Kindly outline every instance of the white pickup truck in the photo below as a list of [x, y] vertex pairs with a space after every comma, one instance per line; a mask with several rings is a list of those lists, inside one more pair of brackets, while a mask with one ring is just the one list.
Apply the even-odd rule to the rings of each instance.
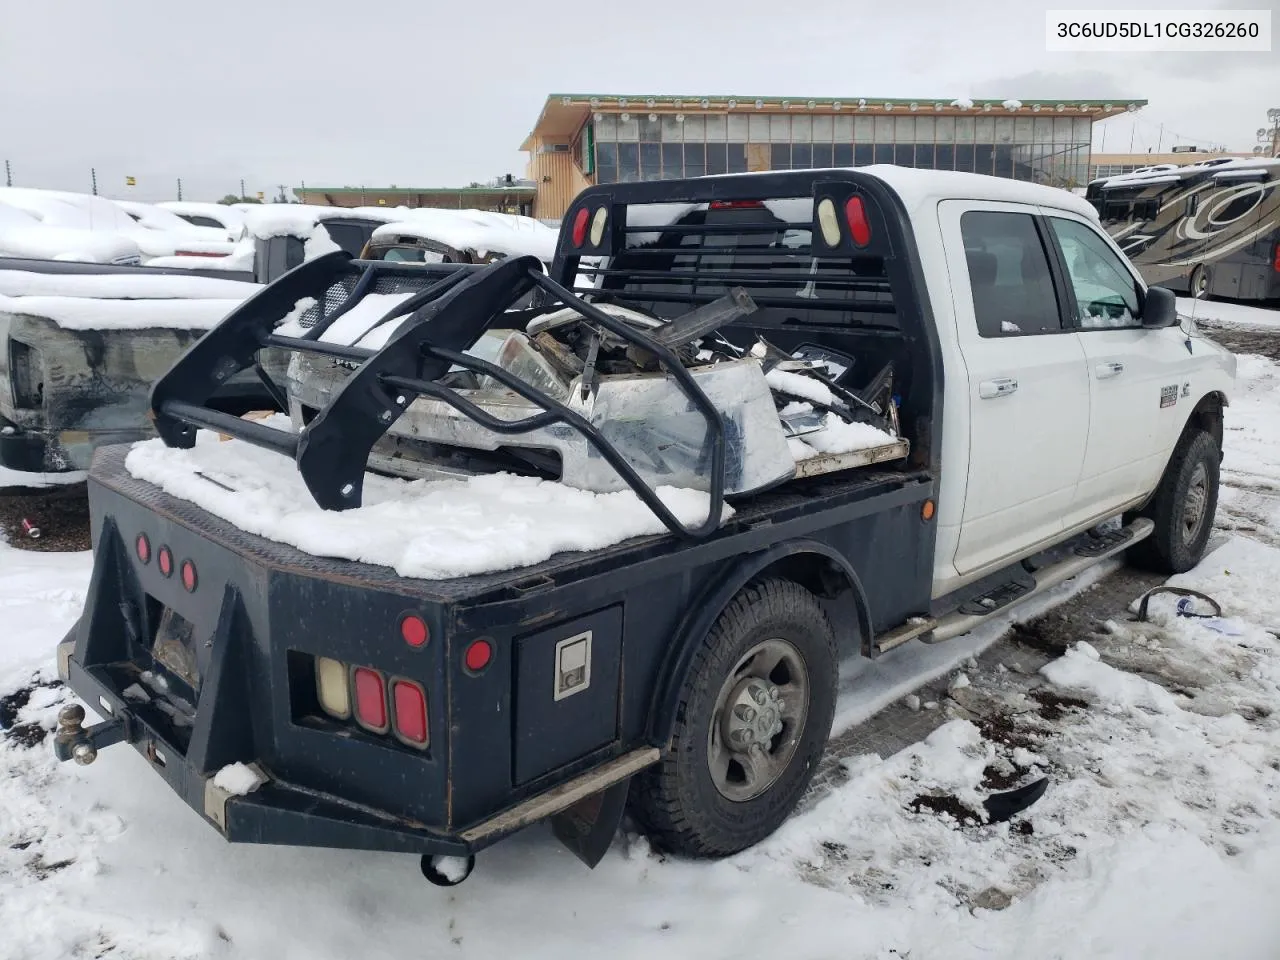
[[[726, 856], [774, 831], [800, 800], [828, 740], [841, 658], [894, 656], [895, 647], [941, 641], [1124, 550], [1165, 573], [1199, 561], [1210, 533], [1218, 494], [1223, 415], [1234, 378], [1234, 358], [1177, 317], [1172, 292], [1147, 286], [1099, 225], [1091, 206], [1069, 192], [996, 178], [877, 166], [592, 187], [575, 199], [550, 272], [535, 257], [509, 257], [491, 265], [353, 262], [340, 251], [304, 263], [231, 314], [197, 343], [153, 389], [157, 432], [169, 448], [195, 446], [197, 427], [237, 438], [126, 460], [127, 447], [100, 448], [89, 477], [97, 566], [81, 623], [59, 648], [60, 672], [107, 720], [95, 727], [71, 710], [58, 734], [58, 755], [88, 763], [103, 746], [126, 739], [228, 840], [405, 851], [423, 855], [423, 871], [439, 883], [438, 856], [473, 857], [475, 852], [526, 825], [550, 817], [558, 835], [592, 866], [607, 848], [626, 804], [660, 847], [695, 856]], [[397, 575], [385, 554], [354, 551], [343, 534], [385, 521], [379, 505], [361, 506], [367, 466], [466, 486], [470, 474], [519, 471], [563, 484], [598, 485], [608, 467], [656, 516], [654, 533], [610, 543], [606, 529], [578, 551], [474, 575]], [[293, 427], [244, 421], [209, 408], [216, 387], [265, 347], [291, 350], [312, 366], [312, 407], [292, 395]], [[431, 483], [396, 492], [395, 557], [441, 548]], [[317, 505], [298, 512], [302, 486], [280, 486], [289, 523], [270, 526], [263, 499], [283, 480], [247, 443], [292, 458]], [[492, 539], [517, 544], [523, 525], [511, 529], [486, 516], [457, 543], [459, 557], [474, 557]], [[663, 485], [694, 487], [707, 512], [677, 515], [656, 492]], [[235, 527], [237, 491], [253, 491], [255, 530]], [[476, 346], [488, 331], [509, 330], [500, 350]], [[442, 418], [462, 414], [475, 429], [443, 429]], [[129, 684], [145, 682], [148, 700], [125, 699]], [[398, 448], [371, 462], [375, 446], [393, 439]], [[505, 307], [538, 294], [532, 309]]]

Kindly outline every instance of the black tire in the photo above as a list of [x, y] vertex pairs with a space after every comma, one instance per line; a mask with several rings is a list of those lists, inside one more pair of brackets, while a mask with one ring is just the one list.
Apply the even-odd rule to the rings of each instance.
[[[1220, 452], [1212, 436], [1203, 430], [1188, 429], [1179, 441], [1152, 500], [1137, 516], [1149, 517], [1154, 523], [1154, 530], [1149, 537], [1128, 551], [1128, 559], [1132, 564], [1158, 573], [1169, 574], [1181, 573], [1195, 566], [1203, 556], [1212, 529], [1219, 494]], [[1204, 486], [1203, 501], [1198, 522], [1192, 529], [1188, 513], [1194, 511], [1190, 494], [1193, 483], [1198, 486], [1202, 477]]]
[[1212, 279], [1207, 266], [1201, 263], [1193, 271], [1190, 277], [1189, 291], [1191, 298], [1204, 299], [1209, 296]]
[[[697, 651], [683, 689], [670, 749], [660, 762], [635, 777], [630, 791], [630, 811], [658, 848], [689, 857], [725, 857], [751, 846], [771, 835], [793, 810], [812, 778], [829, 737], [836, 699], [838, 659], [835, 634], [818, 598], [795, 583], [780, 579], [767, 579], [746, 586], [726, 607]], [[780, 640], [802, 660], [806, 707], [796, 735], [780, 733], [770, 743], [794, 744], [794, 752], [775, 761], [782, 768], [757, 797], [730, 800], [713, 777], [709, 760], [713, 750], [726, 751], [726, 745], [711, 746], [712, 726], [733, 721], [715, 707], [743, 658], [756, 648]], [[737, 675], [750, 679], [748, 664]]]

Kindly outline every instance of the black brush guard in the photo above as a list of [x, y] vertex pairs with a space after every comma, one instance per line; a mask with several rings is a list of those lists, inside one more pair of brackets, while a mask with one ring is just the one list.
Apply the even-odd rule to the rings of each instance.
[[[723, 416], [670, 348], [592, 305], [546, 275], [535, 257], [507, 258], [488, 265], [395, 263], [354, 260], [337, 250], [296, 267], [237, 308], [192, 347], [152, 388], [151, 405], [158, 433], [169, 447], [191, 448], [201, 427], [292, 457], [315, 502], [324, 509], [344, 510], [360, 506], [367, 460], [375, 444], [418, 396], [437, 398], [496, 434], [518, 434], [561, 422], [578, 431], [673, 534], [703, 539], [719, 527], [724, 501], [726, 428]], [[706, 521], [685, 526], [599, 430], [578, 413], [500, 367], [464, 353], [488, 329], [514, 315], [524, 318], [570, 305], [591, 322], [653, 355], [706, 421], [711, 449], [710, 504]], [[206, 406], [220, 385], [238, 372], [253, 367], [275, 398], [284, 398], [256, 359], [265, 347], [304, 352], [360, 364], [328, 403], [297, 435], [223, 413]], [[399, 282], [423, 288], [393, 308], [369, 329], [402, 321], [394, 335], [378, 350], [322, 342], [321, 336], [378, 285]], [[515, 422], [498, 419], [438, 381], [454, 365], [492, 378], [545, 411]], [[316, 322], [301, 337], [283, 336], [274, 331], [300, 300], [312, 296], [318, 303]], [[544, 293], [544, 306], [517, 314], [505, 314], [509, 306], [537, 289]], [[333, 309], [325, 310], [335, 286], [351, 290]]]

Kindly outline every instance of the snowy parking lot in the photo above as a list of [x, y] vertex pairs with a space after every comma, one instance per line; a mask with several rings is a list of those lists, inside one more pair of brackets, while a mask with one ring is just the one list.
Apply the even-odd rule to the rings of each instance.
[[[1203, 620], [1178, 617], [1171, 596], [1156, 597], [1144, 623], [1120, 600], [1098, 583], [1114, 566], [1094, 571], [1004, 622], [934, 648], [911, 643], [846, 676], [836, 714], [834, 755], [799, 813], [766, 843], [723, 862], [698, 863], [663, 857], [628, 830], [594, 872], [587, 871], [540, 826], [481, 854], [474, 877], [449, 891], [428, 886], [411, 856], [227, 845], [131, 749], [109, 749], [89, 768], [55, 762], [47, 735], [67, 694], [57, 681], [52, 650], [80, 614], [91, 566], [89, 553], [31, 552], [0, 544], [0, 959], [230, 957], [316, 960], [362, 956], [562, 957], [588, 951], [612, 957], [949, 958], [984, 957], [1275, 958], [1280, 951], [1280, 608], [1280, 335], [1280, 312], [1212, 302], [1179, 303], [1240, 355], [1236, 396], [1227, 414], [1221, 499], [1212, 549], [1198, 568], [1171, 581], [1213, 596], [1223, 616]], [[881, 755], [869, 751], [856, 725], [890, 703], [897, 717], [926, 719], [927, 739]], [[1007, 824], [980, 823], [981, 795], [1037, 777], [1050, 778], [1046, 796]], [[1052, 602], [1087, 600], [1092, 589], [1103, 598], [1069, 619]], [[934, 685], [915, 696], [923, 668]]]

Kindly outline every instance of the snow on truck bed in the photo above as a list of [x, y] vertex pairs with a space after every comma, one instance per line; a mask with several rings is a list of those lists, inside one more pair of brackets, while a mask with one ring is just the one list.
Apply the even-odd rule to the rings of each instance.
[[[170, 449], [159, 439], [138, 442], [125, 459], [129, 473], [230, 522], [238, 528], [299, 549], [310, 554], [392, 567], [400, 576], [438, 580], [518, 568], [539, 563], [557, 553], [601, 549], [635, 537], [666, 532], [658, 518], [630, 491], [598, 495], [554, 482], [505, 474], [483, 475], [463, 481], [409, 481], [367, 474], [362, 506], [344, 512], [326, 511], [317, 506], [298, 472], [282, 456], [236, 440], [225, 440], [201, 430], [193, 449]], [[708, 516], [709, 496], [696, 491], [661, 486], [656, 493], [684, 524], [698, 524]], [[288, 418], [278, 415], [265, 421], [274, 428], [291, 429]], [[733, 515], [726, 505], [723, 518]]]

